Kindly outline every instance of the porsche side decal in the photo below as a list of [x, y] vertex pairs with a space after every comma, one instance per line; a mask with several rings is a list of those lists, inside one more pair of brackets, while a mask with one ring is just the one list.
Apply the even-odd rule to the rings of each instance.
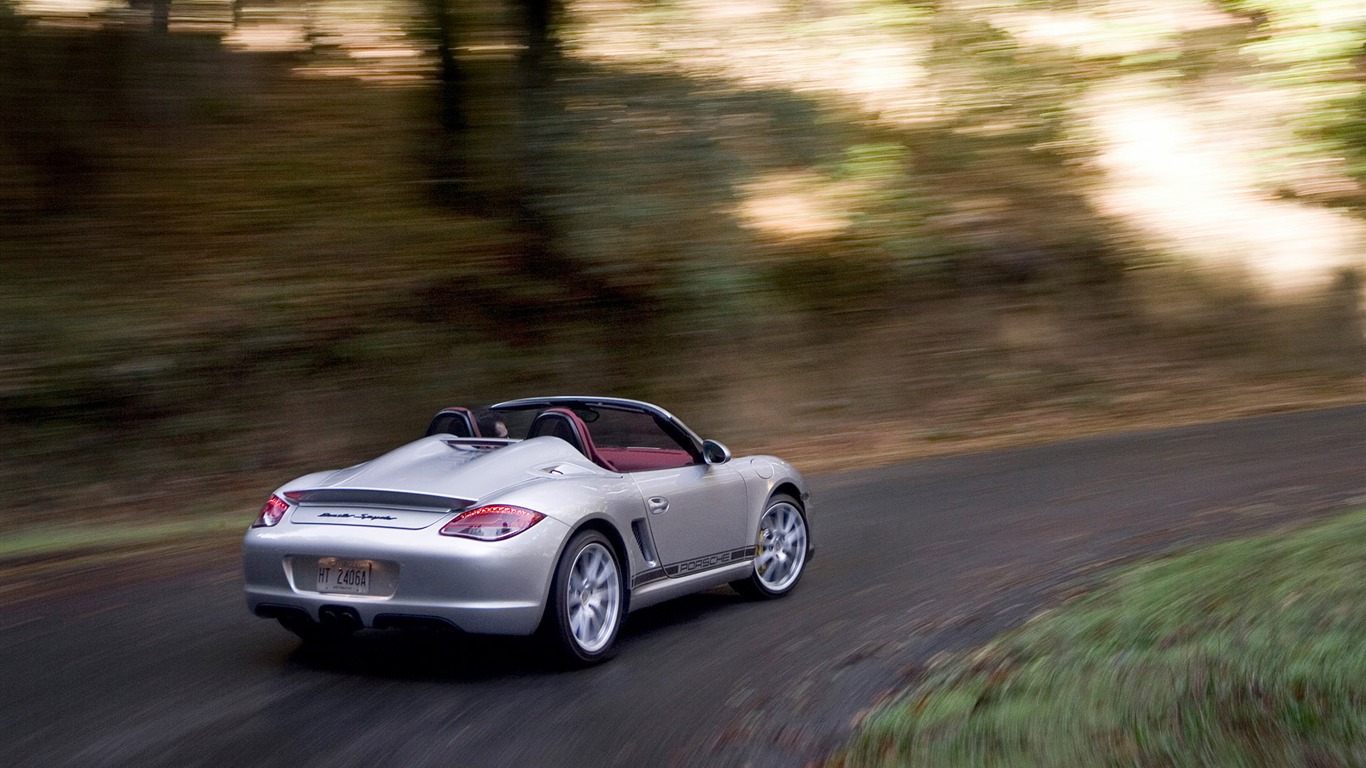
[[633, 588], [666, 578], [684, 576], [709, 570], [754, 557], [756, 547], [745, 547], [709, 555], [680, 563], [671, 564], [641, 572], [632, 579]]
[[647, 570], [636, 574], [632, 580], [632, 588], [636, 588], [652, 582], [666, 578], [665, 569], [661, 567]]

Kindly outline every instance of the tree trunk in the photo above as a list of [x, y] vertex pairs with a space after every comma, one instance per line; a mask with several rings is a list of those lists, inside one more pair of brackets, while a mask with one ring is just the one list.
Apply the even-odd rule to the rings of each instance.
[[164, 34], [168, 31], [169, 25], [169, 11], [172, 0], [153, 0], [152, 4], [151, 31], [155, 34]]
[[442, 129], [449, 134], [463, 135], [468, 128], [464, 109], [465, 87], [464, 77], [455, 53], [458, 43], [458, 30], [450, 0], [429, 0], [437, 33], [437, 43], [440, 66], [440, 85], [439, 89], [440, 119]]
[[549, 193], [543, 181], [547, 176], [541, 169], [550, 162], [544, 128], [559, 117], [552, 90], [556, 48], [551, 30], [558, 3], [554, 0], [518, 0], [522, 8], [526, 45], [518, 60], [519, 102], [518, 159], [511, 199], [517, 226], [522, 239], [521, 258], [523, 271], [538, 278], [553, 280], [563, 275], [566, 264], [558, 249], [554, 223], [540, 208]]
[[524, 12], [524, 23], [527, 34], [527, 44], [521, 59], [524, 84], [532, 88], [539, 88], [549, 83], [553, 71], [553, 64], [558, 52], [558, 45], [551, 32], [554, 22], [561, 10], [561, 0], [521, 0]]
[[437, 92], [439, 132], [430, 149], [433, 199], [439, 204], [452, 209], [462, 209], [469, 204], [469, 168], [466, 156], [466, 143], [469, 126], [466, 113], [467, 90], [465, 76], [455, 52], [458, 48], [459, 30], [453, 7], [454, 0], [426, 0], [435, 33], [439, 63]]
[[[556, 86], [556, 76], [563, 64], [554, 28], [563, 10], [563, 0], [521, 0], [526, 46], [518, 61], [520, 87], [520, 149], [511, 195], [513, 212], [521, 240], [520, 269], [527, 275], [557, 284], [567, 295], [574, 297], [575, 312], [590, 315], [600, 321], [640, 330], [653, 316], [653, 303], [647, 295], [612, 284], [611, 280], [588, 270], [562, 248], [560, 225], [547, 205], [556, 190], [554, 179], [562, 170], [557, 167], [556, 148], [564, 140], [555, 135], [564, 118], [564, 108]], [[583, 321], [582, 315], [571, 319]]]

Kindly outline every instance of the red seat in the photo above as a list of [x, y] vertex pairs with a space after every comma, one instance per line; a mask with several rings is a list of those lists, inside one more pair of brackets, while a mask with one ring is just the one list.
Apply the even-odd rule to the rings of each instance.
[[426, 432], [427, 436], [438, 434], [451, 434], [457, 437], [466, 438], [481, 437], [474, 414], [467, 408], [461, 407], [448, 407], [441, 410], [431, 421]]
[[543, 436], [553, 436], [563, 439], [597, 465], [614, 472], [618, 470], [598, 452], [592, 440], [587, 426], [579, 416], [565, 408], [549, 408], [537, 415], [528, 432], [527, 439]]

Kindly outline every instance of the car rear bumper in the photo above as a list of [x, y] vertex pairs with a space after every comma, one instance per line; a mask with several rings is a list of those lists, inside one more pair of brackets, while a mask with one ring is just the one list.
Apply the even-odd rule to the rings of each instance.
[[[275, 527], [250, 530], [243, 545], [243, 564], [247, 608], [259, 616], [303, 615], [315, 621], [344, 615], [356, 617], [360, 626], [381, 628], [443, 623], [463, 632], [518, 635], [532, 634], [540, 623], [558, 550], [566, 532], [564, 525], [548, 518], [527, 532], [500, 542], [488, 542], [441, 536], [432, 528], [414, 531], [343, 525], [300, 525], [286, 521]], [[373, 569], [369, 594], [319, 592], [316, 577], [319, 558], [369, 562]]]
[[351, 609], [362, 627], [385, 628], [444, 625], [459, 631], [482, 634], [527, 635], [534, 633], [544, 612], [544, 602], [501, 603], [472, 601], [458, 604], [423, 602], [388, 602], [381, 604], [366, 603], [345, 595], [312, 595], [288, 594], [248, 588], [246, 598], [249, 609], [258, 616], [273, 618], [295, 613], [303, 615], [315, 621], [323, 621], [324, 611]]

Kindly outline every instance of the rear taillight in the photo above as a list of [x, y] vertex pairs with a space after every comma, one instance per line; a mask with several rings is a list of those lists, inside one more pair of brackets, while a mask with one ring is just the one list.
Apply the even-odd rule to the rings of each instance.
[[290, 506], [288, 502], [276, 495], [272, 495], [263, 506], [257, 519], [251, 527], [268, 527], [276, 525], [282, 518]]
[[462, 537], [485, 541], [495, 541], [509, 538], [527, 530], [545, 518], [543, 514], [518, 507], [503, 505], [488, 505], [463, 512], [440, 529], [442, 535]]

